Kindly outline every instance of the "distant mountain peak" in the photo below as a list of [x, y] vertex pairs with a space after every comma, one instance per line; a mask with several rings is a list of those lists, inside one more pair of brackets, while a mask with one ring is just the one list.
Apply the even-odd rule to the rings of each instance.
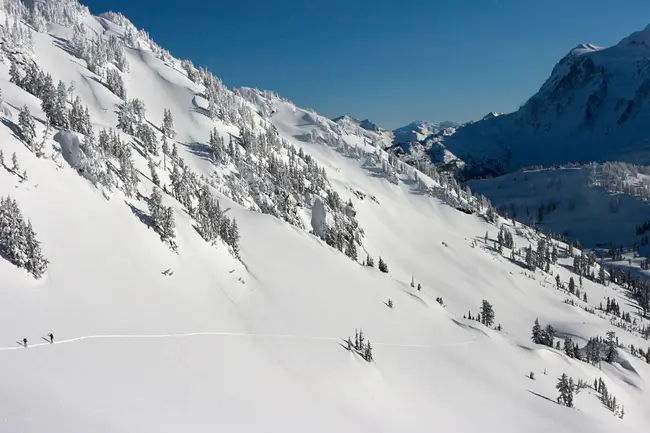
[[650, 23], [644, 29], [633, 33], [629, 36], [621, 40], [617, 45], [617, 47], [632, 48], [637, 48], [639, 47], [650, 51]]

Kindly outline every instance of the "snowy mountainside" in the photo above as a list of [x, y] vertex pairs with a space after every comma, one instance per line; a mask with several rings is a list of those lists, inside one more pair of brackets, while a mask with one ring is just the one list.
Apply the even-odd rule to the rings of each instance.
[[393, 130], [394, 138], [394, 144], [400, 144], [412, 142], [419, 142], [424, 140], [431, 135], [436, 134], [444, 130], [452, 130], [460, 125], [459, 123], [450, 121], [437, 122], [421, 121], [415, 121]]
[[331, 120], [341, 127], [343, 133], [362, 136], [366, 138], [372, 145], [384, 148], [392, 143], [393, 137], [393, 133], [379, 126], [368, 119], [361, 120], [348, 115], [345, 115]]
[[[31, 12], [15, 0], [6, 0], [2, 14], [17, 31], [4, 28], [0, 85], [2, 92], [0, 196], [14, 199], [25, 221], [30, 221], [48, 266], [39, 279], [19, 267], [24, 240], [15, 237], [15, 210], [0, 212], [0, 369], [0, 413], [5, 431], [124, 432], [226, 431], [303, 432], [307, 424], [313, 432], [428, 432], [432, 431], [573, 432], [645, 431], [650, 422], [648, 320], [621, 281], [602, 284], [590, 276], [602, 269], [588, 255], [497, 217], [491, 205], [431, 166], [416, 171], [361, 136], [322, 116], [300, 108], [270, 92], [230, 90], [205, 69], [177, 59], [119, 14], [90, 15], [75, 2], [40, 1]], [[557, 403], [557, 382], [563, 373], [591, 384], [601, 377], [611, 397], [599, 386], [581, 388], [575, 395], [575, 410]], [[557, 343], [570, 336], [567, 351], [530, 341], [534, 319], [555, 327]], [[633, 316], [634, 321], [594, 308], [608, 299]], [[362, 329], [367, 342], [363, 350], [348, 350], [345, 340]], [[496, 317], [491, 325], [467, 318], [483, 315], [482, 300], [489, 301]], [[619, 352], [611, 362], [590, 352], [600, 346]], [[592, 337], [603, 337], [612, 330], [621, 341], [593, 344]], [[591, 356], [591, 363], [577, 360], [576, 352]], [[54, 345], [42, 340], [53, 332]], [[9, 238], [18, 250], [4, 248]]]
[[466, 177], [478, 177], [508, 173], [527, 166], [548, 166], [557, 164], [614, 161], [624, 161], [639, 164], [650, 164], [650, 150], [646, 125], [650, 119], [648, 100], [650, 85], [650, 69], [648, 61], [648, 42], [650, 38], [650, 26], [623, 39], [613, 47], [603, 48], [588, 44], [580, 45], [569, 52], [553, 69], [550, 76], [537, 92], [516, 112], [488, 118], [464, 126], [442, 140], [445, 148], [467, 163]]
[[[470, 185], [475, 192], [486, 195], [503, 215], [529, 225], [534, 225], [546, 231], [567, 235], [570, 239], [577, 240], [589, 248], [601, 247], [610, 244], [631, 248], [633, 244], [642, 245], [642, 235], [636, 234], [636, 226], [648, 220], [650, 212], [648, 177], [637, 169], [620, 171], [629, 165], [622, 163], [607, 163], [572, 167], [520, 171], [495, 178], [471, 181]], [[621, 179], [627, 179], [626, 183], [621, 183]]]

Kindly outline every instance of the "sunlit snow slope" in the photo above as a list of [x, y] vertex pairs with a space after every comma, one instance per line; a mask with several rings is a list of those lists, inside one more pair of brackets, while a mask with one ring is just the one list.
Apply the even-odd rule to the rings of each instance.
[[[620, 348], [621, 363], [603, 364], [600, 369], [530, 341], [530, 329], [536, 317], [581, 342], [614, 328], [625, 345], [648, 346], [640, 336], [615, 328], [602, 318], [565, 303], [566, 293], [555, 289], [552, 276], [523, 269], [482, 246], [486, 231], [495, 240], [498, 228], [422, 193], [407, 176], [392, 184], [362, 157], [352, 157], [313, 139], [332, 126], [331, 121], [276, 99], [270, 119], [283, 137], [302, 149], [324, 167], [334, 189], [346, 200], [351, 199], [365, 235], [357, 263], [311, 234], [277, 218], [247, 209], [215, 190], [226, 214], [237, 219], [241, 238], [241, 262], [221, 242], [212, 247], [199, 236], [182, 204], [166, 194], [163, 202], [175, 211], [177, 252], [172, 251], [142, 220], [152, 188], [145, 158], [133, 152], [140, 175], [139, 198], [127, 198], [121, 191], [106, 192], [90, 184], [58, 155], [59, 144], [48, 138], [45, 159], [31, 153], [14, 131], [19, 108], [26, 104], [37, 119], [37, 135], [42, 138], [45, 127], [39, 100], [9, 82], [8, 63], [0, 65], [0, 86], [8, 115], [0, 128], [0, 144], [7, 168], [14, 151], [27, 180], [0, 166], [0, 195], [15, 197], [25, 217], [30, 219], [51, 265], [39, 281], [2, 258], [0, 262], [0, 432], [25, 432], [314, 432], [579, 432], [646, 431], [650, 423], [650, 365]], [[192, 83], [176, 63], [167, 65], [144, 47], [126, 49], [131, 71], [126, 78], [128, 95], [145, 101], [148, 121], [159, 126], [165, 107], [173, 113], [179, 152], [192, 169], [208, 178], [223, 171], [198, 152], [215, 126], [223, 136], [240, 134], [238, 127], [205, 117], [201, 86]], [[94, 128], [115, 127], [118, 99], [65, 47], [73, 32], [58, 25], [48, 25], [48, 32], [34, 33], [34, 60], [56, 80], [76, 81], [76, 92], [88, 106]], [[557, 405], [555, 384], [562, 373], [591, 382], [602, 376], [625, 409], [625, 419], [619, 419], [602, 405], [593, 389], [583, 389], [576, 398], [577, 410]], [[346, 349], [343, 340], [361, 327], [375, 350], [371, 364]], [[476, 314], [483, 298], [493, 303], [500, 332], [463, 318], [468, 311]], [[584, 288], [594, 304], [606, 296], [615, 297], [630, 311], [618, 289], [584, 281]], [[120, 27], [102, 18], [85, 17], [85, 25], [101, 34], [122, 34]], [[367, 253], [388, 263], [388, 275], [360, 263]], [[349, 145], [371, 153], [377, 150], [355, 134], [340, 137]], [[569, 280], [568, 259], [551, 270]], [[55, 335], [55, 344], [39, 344], [50, 331]], [[420, 292], [410, 285], [412, 277], [423, 286]], [[24, 337], [30, 341], [26, 349], [15, 343]], [[534, 243], [536, 236], [518, 226]], [[516, 235], [518, 247], [529, 241]], [[256, 114], [259, 127], [267, 123]]]

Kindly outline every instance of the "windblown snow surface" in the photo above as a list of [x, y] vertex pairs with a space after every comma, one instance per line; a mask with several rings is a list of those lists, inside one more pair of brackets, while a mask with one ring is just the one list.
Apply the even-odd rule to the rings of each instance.
[[[352, 200], [365, 233], [364, 247], [376, 260], [380, 254], [389, 265], [389, 274], [360, 265], [307, 232], [271, 216], [251, 211], [219, 195], [222, 207], [239, 222], [242, 262], [233, 258], [224, 245], [210, 246], [197, 234], [190, 216], [168, 195], [163, 201], [175, 211], [178, 253], [171, 251], [138, 217], [147, 212], [145, 200], [127, 199], [120, 191], [102, 192], [82, 177], [57, 153], [61, 145], [49, 139], [45, 158], [37, 159], [14, 133], [8, 120], [0, 126], [0, 145], [7, 165], [13, 152], [29, 175], [26, 181], [0, 167], [0, 196], [11, 195], [32, 222], [50, 266], [40, 281], [1, 259], [0, 273], [0, 431], [7, 432], [343, 432], [643, 432], [650, 426], [650, 366], [621, 348], [621, 362], [599, 368], [530, 342], [530, 329], [536, 317], [581, 342], [614, 328], [623, 343], [645, 348], [649, 342], [563, 301], [567, 297], [540, 271], [533, 275], [481, 246], [486, 230], [494, 240], [498, 228], [420, 193], [412, 182], [402, 179], [397, 186], [363, 165], [363, 160], [347, 157], [331, 148], [296, 138], [316, 133], [330, 121], [280, 100], [271, 119], [282, 135], [319, 161], [342, 198]], [[128, 95], [145, 100], [148, 120], [159, 126], [165, 107], [173, 112], [181, 155], [195, 171], [209, 175], [215, 168], [191, 144], [206, 143], [211, 129], [238, 134], [237, 128], [212, 121], [198, 110], [200, 87], [190, 82], [177, 65], [167, 66], [146, 49], [128, 49]], [[64, 42], [71, 38], [71, 30], [50, 24], [47, 33], [34, 33], [35, 59], [55, 80], [74, 81], [96, 129], [115, 125], [118, 98], [97, 81], [80, 60], [67, 53]], [[624, 420], [611, 415], [591, 388], [579, 392], [574, 410], [556, 404], [556, 382], [561, 373], [590, 382], [601, 376], [626, 412]], [[0, 66], [4, 104], [16, 120], [19, 106], [27, 105], [36, 118], [39, 138], [45, 130], [40, 101], [9, 82], [8, 63]], [[370, 364], [344, 348], [341, 339], [352, 335], [360, 327], [373, 344], [375, 360]], [[462, 318], [470, 309], [475, 316], [482, 299], [489, 299], [504, 330], [499, 332]], [[604, 287], [585, 280], [584, 289], [594, 304], [606, 296], [619, 297], [624, 310], [634, 310], [615, 286]], [[138, 192], [148, 197], [152, 190], [145, 159], [135, 155], [142, 180]], [[85, 24], [96, 31], [121, 33], [119, 27], [101, 18], [88, 17]], [[569, 267], [555, 265], [552, 270], [568, 281]], [[345, 136], [351, 146], [366, 146], [358, 136]], [[47, 344], [41, 337], [53, 332], [56, 344]], [[423, 286], [421, 292], [410, 286], [412, 276]], [[30, 341], [26, 349], [15, 343], [24, 337]], [[516, 236], [518, 247], [529, 241]], [[521, 233], [534, 241], [532, 233], [523, 229]], [[352, 190], [368, 195], [362, 201]], [[442, 296], [445, 307], [434, 300]]]

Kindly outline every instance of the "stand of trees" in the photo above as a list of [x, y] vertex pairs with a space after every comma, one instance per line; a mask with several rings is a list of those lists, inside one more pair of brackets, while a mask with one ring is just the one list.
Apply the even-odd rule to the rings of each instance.
[[40, 243], [36, 238], [36, 234], [33, 229], [31, 222], [25, 220], [15, 200], [8, 196], [0, 199], [0, 255], [15, 265], [26, 270], [38, 279], [45, 273], [49, 262], [43, 255], [40, 247]]

